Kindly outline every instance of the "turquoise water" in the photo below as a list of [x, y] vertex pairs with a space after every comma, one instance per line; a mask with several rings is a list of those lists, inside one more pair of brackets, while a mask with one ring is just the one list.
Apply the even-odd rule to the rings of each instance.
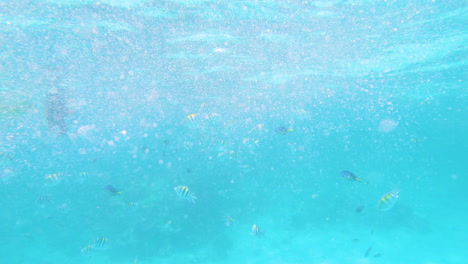
[[[466, 264], [467, 218], [468, 157], [467, 22], [468, 5], [463, 1], [373, 1], [369, 0], [343, 1], [148, 1], [142, 0], [50, 1], [0, 1], [0, 220], [0, 263], [139, 263], [264, 263], [311, 264], [365, 263]], [[173, 190], [180, 185], [190, 188], [188, 193]]]

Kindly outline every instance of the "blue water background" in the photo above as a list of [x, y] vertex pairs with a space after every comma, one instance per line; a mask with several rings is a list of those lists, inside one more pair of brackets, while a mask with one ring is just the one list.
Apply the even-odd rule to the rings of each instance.
[[[1, 263], [370, 263], [455, 264], [468, 262], [466, 255], [468, 163], [467, 8], [465, 1], [153, 1], [4, 1], [0, 2], [0, 202]], [[66, 136], [48, 129], [46, 94], [58, 86], [66, 99]], [[399, 199], [392, 209], [383, 213], [376, 208], [381, 195], [398, 189]], [[80, 251], [99, 237], [109, 238], [110, 248], [85, 254]], [[194, 204], [177, 196], [173, 187], [186, 184], [197, 198]], [[339, 174], [348, 169], [364, 181], [348, 181]], [[52, 186], [46, 179], [47, 174], [62, 174], [60, 182]], [[265, 231], [261, 239], [250, 234], [253, 223]], [[102, 188], [110, 184], [123, 193], [114, 196]], [[236, 219], [232, 227], [224, 226], [225, 215]], [[274, 132], [279, 125], [293, 130], [284, 134]], [[89, 172], [89, 179], [80, 181], [80, 172]], [[195, 113], [202, 117], [191, 121], [186, 116]], [[137, 210], [130, 210], [129, 203], [138, 202]], [[38, 197], [48, 197], [50, 203], [39, 202]]]

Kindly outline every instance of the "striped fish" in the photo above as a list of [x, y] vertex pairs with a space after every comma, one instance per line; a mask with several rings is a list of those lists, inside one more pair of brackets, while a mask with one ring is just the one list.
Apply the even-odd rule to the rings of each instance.
[[62, 174], [58, 173], [53, 173], [55, 174], [50, 174], [46, 176], [46, 178], [47, 184], [52, 186], [56, 185], [62, 181]]
[[136, 211], [139, 205], [137, 202], [130, 202], [128, 206], [129, 206], [129, 211], [134, 212]]
[[255, 236], [260, 238], [264, 237], [264, 233], [255, 223], [252, 227], [252, 231], [251, 234]]
[[88, 256], [91, 255], [94, 251], [94, 247], [91, 245], [89, 245], [87, 246], [82, 249], [81, 248], [81, 253]]
[[179, 197], [183, 198], [183, 199], [192, 201], [194, 203], [196, 198], [189, 189], [188, 187], [184, 186], [178, 186], [174, 188], [174, 189]]
[[98, 237], [93, 245], [93, 248], [100, 250], [104, 250], [109, 248], [109, 240], [108, 238], [100, 237], [99, 239]]
[[201, 127], [202, 125], [202, 119], [200, 115], [201, 114], [196, 113], [192, 113], [192, 114], [187, 115], [185, 120], [187, 125], [191, 128]]
[[59, 212], [64, 213], [64, 214], [69, 212], [70, 208], [69, 210], [67, 203], [63, 203], [59, 205], [58, 208]]
[[90, 174], [87, 172], [81, 172], [78, 174], [77, 181], [78, 183], [82, 184], [86, 182], [90, 179]]
[[234, 224], [235, 220], [234, 218], [233, 220], [233, 218], [229, 216], [225, 216], [224, 219], [225, 221], [224, 222], [227, 227], [231, 227]]
[[39, 196], [38, 198], [37, 196], [36, 203], [42, 208], [43, 208], [47, 206], [48, 205], [52, 204], [52, 202], [48, 196]]
[[393, 208], [397, 201], [399, 196], [398, 195], [398, 191], [392, 191], [383, 195], [380, 199], [378, 203], [378, 210], [383, 211], [387, 211]]

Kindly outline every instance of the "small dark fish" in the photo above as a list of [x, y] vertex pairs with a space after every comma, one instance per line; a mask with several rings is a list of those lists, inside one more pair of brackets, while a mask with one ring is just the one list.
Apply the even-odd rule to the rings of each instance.
[[362, 182], [362, 179], [358, 177], [351, 172], [345, 170], [341, 172], [341, 176], [350, 180]]
[[359, 214], [360, 213], [361, 213], [365, 206], [363, 205], [356, 207], [355, 212]]
[[360, 239], [356, 238], [352, 239], [352, 242], [360, 242]]
[[366, 256], [366, 259], [369, 255], [372, 249], [372, 246], [370, 246], [366, 251], [364, 255], [365, 258]]
[[286, 133], [290, 132], [294, 130], [292, 128], [288, 128], [284, 126], [280, 126], [276, 128], [275, 131], [277, 133], [283, 135], [288, 134]]
[[116, 189], [111, 185], [106, 185], [105, 187], [104, 185], [104, 190], [105, 190], [112, 194], [113, 195], [120, 195], [121, 193], [121, 191], [119, 191]]
[[373, 256], [374, 258], [378, 258], [382, 256], [382, 254], [380, 253], [378, 253]]

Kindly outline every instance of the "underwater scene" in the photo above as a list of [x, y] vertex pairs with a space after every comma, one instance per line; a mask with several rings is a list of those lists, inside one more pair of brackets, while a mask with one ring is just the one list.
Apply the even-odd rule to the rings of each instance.
[[239, 1], [205, 0], [6, 0], [0, 1], [0, 235], [0, 263], [21, 264], [193, 264], [467, 264], [466, 246], [468, 239], [468, 204], [465, 199], [468, 187], [468, 2], [457, 0], [263, 0]]

